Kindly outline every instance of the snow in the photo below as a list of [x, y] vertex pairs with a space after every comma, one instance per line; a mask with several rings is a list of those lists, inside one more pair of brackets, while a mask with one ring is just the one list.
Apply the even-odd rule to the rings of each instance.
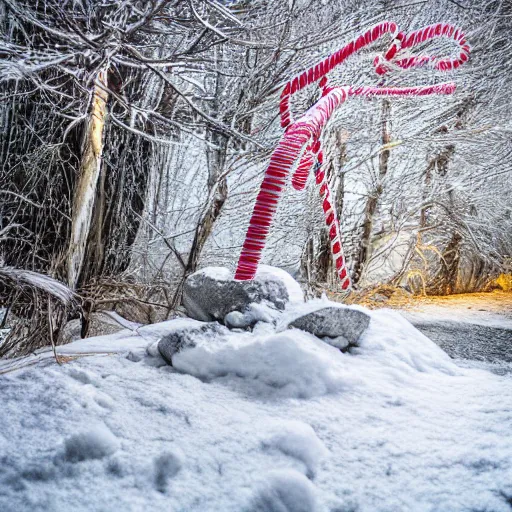
[[226, 342], [203, 344], [183, 351], [174, 356], [173, 365], [176, 370], [209, 381], [216, 379], [222, 379], [226, 376], [234, 376], [245, 381], [240, 385], [245, 385], [248, 393], [256, 393], [261, 396], [273, 396], [303, 398], [308, 398], [338, 391], [346, 387], [352, 387], [354, 379], [359, 380], [344, 363], [343, 354], [309, 334], [301, 331], [290, 331], [269, 336], [234, 338]]
[[170, 480], [181, 470], [183, 463], [183, 455], [177, 450], [165, 452], [155, 459], [155, 488], [160, 492], [165, 493], [168, 489]]
[[273, 331], [269, 324], [258, 324], [254, 332], [233, 333], [184, 350], [177, 357], [177, 368], [164, 365], [156, 352], [147, 352], [169, 330], [194, 327], [194, 321], [179, 319], [57, 347], [61, 353], [74, 356], [60, 367], [42, 353], [27, 358], [27, 367], [20, 361], [6, 365], [0, 379], [0, 511], [161, 510], [187, 512], [243, 511], [316, 512], [467, 511], [472, 510], [509, 511], [512, 491], [512, 378], [458, 365], [394, 311], [366, 311], [372, 318], [358, 348], [344, 354], [301, 330]]
[[274, 428], [274, 432], [266, 439], [262, 443], [264, 447], [277, 449], [286, 455], [290, 456], [304, 463], [309, 477], [314, 477], [321, 461], [328, 455], [328, 451], [323, 442], [320, 440], [311, 426], [305, 423], [294, 421], [278, 422]]
[[270, 472], [262, 483], [255, 498], [251, 504], [251, 511], [256, 512], [314, 512], [318, 510], [314, 487], [308, 479], [303, 475], [293, 470], [281, 470]]
[[229, 280], [233, 279], [233, 274], [228, 268], [224, 267], [217, 267], [209, 266], [211, 267], [206, 267], [196, 272], [202, 274], [214, 280], [222, 281]]
[[1, 273], [11, 279], [43, 290], [57, 298], [64, 303], [72, 302], [74, 298], [74, 292], [64, 284], [46, 275], [31, 271], [12, 268], [12, 267], [3, 266], [1, 269]]
[[137, 333], [127, 329], [125, 329], [113, 334], [94, 337], [77, 340], [69, 344], [58, 347], [58, 352], [64, 355], [71, 356], [79, 354], [98, 353], [112, 353], [123, 352], [130, 349], [135, 350], [139, 349], [144, 350], [147, 345], [147, 340]]
[[98, 425], [88, 430], [81, 432], [71, 436], [65, 440], [64, 447], [64, 459], [70, 462], [79, 462], [91, 459], [100, 459], [109, 456], [119, 449], [119, 441], [105, 425]]

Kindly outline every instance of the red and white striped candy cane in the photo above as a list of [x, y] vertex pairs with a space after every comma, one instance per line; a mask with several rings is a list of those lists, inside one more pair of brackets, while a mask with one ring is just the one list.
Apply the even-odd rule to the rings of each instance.
[[[309, 173], [316, 160], [318, 167], [315, 172], [316, 181], [320, 188], [320, 192], [333, 255], [343, 289], [350, 287], [350, 280], [346, 267], [342, 248], [339, 224], [335, 209], [331, 202], [331, 194], [322, 164], [323, 156], [320, 150], [320, 137], [324, 127], [336, 109], [350, 96], [421, 96], [433, 94], [451, 94], [455, 89], [455, 83], [400, 88], [388, 87], [327, 87], [326, 74], [356, 51], [391, 31], [395, 40], [382, 59], [376, 59], [374, 63], [378, 74], [386, 73], [388, 69], [383, 62], [391, 62], [401, 49], [408, 48], [434, 37], [444, 36], [451, 37], [461, 45], [461, 53], [457, 59], [427, 58], [436, 62], [436, 68], [444, 71], [455, 68], [467, 60], [469, 49], [465, 42], [462, 32], [447, 24], [437, 24], [415, 32], [408, 36], [398, 32], [397, 24], [386, 21], [374, 27], [326, 59], [302, 73], [286, 84], [281, 97], [280, 109], [282, 126], [287, 128], [286, 132], [273, 153], [258, 195], [236, 271], [234, 279], [249, 280], [254, 278], [281, 192], [287, 177], [300, 157], [300, 161], [292, 178], [292, 186], [300, 190], [305, 187]], [[307, 85], [321, 79], [322, 98], [292, 125], [289, 105], [290, 96]], [[427, 62], [424, 57], [411, 57], [394, 61], [399, 66], [405, 68], [421, 65]]]
[[[431, 62], [435, 63], [435, 68], [441, 71], [445, 71], [456, 69], [469, 59], [470, 48], [465, 39], [464, 33], [459, 29], [449, 24], [443, 23], [439, 23], [422, 28], [409, 34], [398, 33], [393, 43], [383, 57], [379, 56], [375, 58], [374, 63], [376, 72], [381, 75], [386, 73], [391, 68], [385, 64], [394, 61], [394, 64], [404, 69], [423, 65]], [[440, 58], [436, 56], [412, 56], [405, 58], [395, 58], [400, 51], [416, 46], [426, 41], [438, 37], [445, 37], [453, 40], [458, 44], [460, 48], [458, 56], [453, 58], [447, 57]]]
[[290, 127], [286, 132], [273, 153], [258, 195], [238, 264], [235, 275], [235, 279], [242, 280], [254, 279], [272, 220], [285, 181], [304, 149], [309, 143], [318, 140], [324, 126], [334, 111], [347, 97], [346, 89], [336, 88], [317, 102], [306, 114]]
[[322, 199], [322, 206], [328, 231], [331, 246], [331, 250], [336, 269], [340, 280], [342, 289], [345, 290], [349, 288], [351, 283], [346, 266], [341, 240], [341, 233], [336, 210], [331, 200], [332, 195], [326, 175], [326, 170], [323, 163], [323, 154], [320, 150], [318, 157], [317, 167], [315, 170], [315, 179], [316, 183], [319, 187], [320, 195]]
[[390, 33], [395, 37], [398, 33], [398, 27], [396, 23], [392, 22], [382, 22], [369, 29], [358, 37], [350, 42], [339, 50], [303, 72], [286, 83], [281, 94], [280, 109], [281, 121], [281, 125], [284, 129], [292, 123], [292, 118], [290, 110], [290, 97], [307, 86], [320, 80], [320, 87], [324, 88], [327, 84], [326, 75], [352, 55], [364, 47], [374, 42], [385, 34]]

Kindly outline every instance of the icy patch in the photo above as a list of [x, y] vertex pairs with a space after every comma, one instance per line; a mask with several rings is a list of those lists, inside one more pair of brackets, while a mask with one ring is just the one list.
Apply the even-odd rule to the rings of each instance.
[[250, 509], [253, 512], [316, 512], [318, 508], [315, 492], [315, 487], [305, 476], [294, 470], [279, 470], [268, 473], [266, 480], [262, 483]]
[[314, 477], [321, 461], [328, 455], [328, 451], [323, 442], [319, 439], [311, 426], [305, 423], [296, 421], [290, 421], [277, 424], [273, 434], [262, 443], [264, 447], [277, 449], [286, 455], [293, 457], [303, 462], [307, 470], [307, 475], [310, 479]]
[[73, 435], [65, 440], [64, 447], [64, 460], [75, 463], [91, 459], [100, 459], [110, 455], [117, 451], [120, 445], [119, 441], [109, 429], [104, 425], [101, 424], [86, 431]]

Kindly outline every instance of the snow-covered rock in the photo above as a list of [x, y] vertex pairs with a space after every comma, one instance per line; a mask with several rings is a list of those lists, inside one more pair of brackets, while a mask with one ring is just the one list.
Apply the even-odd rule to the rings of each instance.
[[239, 311], [233, 311], [227, 314], [223, 321], [225, 325], [231, 328], [239, 328], [243, 329], [254, 326], [258, 322], [273, 323], [279, 315], [280, 312], [265, 304], [250, 303], [243, 313]]
[[370, 316], [359, 309], [355, 309], [348, 307], [334, 307], [323, 307], [300, 316], [289, 323], [287, 327], [293, 327], [310, 333], [318, 337], [323, 338], [328, 343], [338, 348], [343, 349], [350, 345], [357, 345], [358, 341], [363, 333], [368, 328], [370, 321]]
[[233, 311], [246, 312], [252, 303], [264, 303], [272, 306], [278, 310], [283, 310], [287, 303], [303, 301], [303, 296], [299, 284], [287, 273], [279, 269], [262, 265], [253, 281], [238, 281], [233, 278], [232, 274], [227, 268], [219, 267], [208, 267], [198, 271], [188, 277], [185, 282], [183, 293], [183, 303], [188, 315], [192, 318], [203, 321], [224, 321], [225, 317]]
[[174, 329], [170, 321], [170, 329], [158, 342], [158, 351], [167, 363], [173, 365], [172, 360], [173, 356], [185, 348], [191, 348], [195, 347], [199, 344], [206, 343], [210, 340], [217, 340], [228, 331], [225, 327], [216, 322], [204, 323], [199, 322], [189, 323], [185, 326], [182, 326], [182, 322], [177, 321]]

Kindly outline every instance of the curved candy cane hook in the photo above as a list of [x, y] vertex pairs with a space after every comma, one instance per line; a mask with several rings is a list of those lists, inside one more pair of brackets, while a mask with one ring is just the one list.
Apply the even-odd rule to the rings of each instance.
[[[305, 71], [286, 84], [281, 95], [280, 111], [281, 115], [281, 126], [286, 127], [291, 123], [290, 104], [291, 96], [308, 85], [320, 79], [319, 85], [325, 94], [330, 90], [327, 86], [327, 74], [335, 67], [340, 64], [353, 54], [388, 33], [392, 35], [394, 39], [390, 47], [383, 56], [377, 56], [374, 60], [375, 71], [381, 76], [391, 69], [390, 62], [404, 69], [421, 66], [434, 60], [436, 69], [443, 71], [457, 68], [469, 58], [469, 47], [466, 43], [463, 32], [449, 24], [439, 23], [417, 30], [408, 35], [398, 31], [397, 23], [391, 22], [384, 22], [374, 26], [356, 39], [352, 41], [339, 50], [316, 65]], [[444, 37], [451, 38], [458, 43], [461, 49], [457, 58], [444, 57], [413, 56], [392, 61], [403, 50], [420, 44], [435, 37]], [[292, 179], [292, 186], [297, 190], [303, 190], [314, 161], [310, 147], [306, 149], [295, 173]]]
[[387, 33], [391, 33], [395, 37], [398, 33], [398, 27], [396, 23], [392, 22], [384, 22], [376, 25], [368, 30], [333, 54], [329, 56], [310, 68], [306, 70], [285, 84], [281, 96], [280, 107], [281, 125], [284, 129], [292, 123], [292, 119], [290, 111], [290, 99], [292, 95], [309, 85], [320, 80], [320, 87], [324, 88], [327, 83], [326, 75], [335, 68], [356, 52], [375, 41]]
[[392, 62], [401, 51], [418, 45], [430, 39], [441, 37], [452, 39], [459, 45], [460, 49], [459, 55], [456, 58], [431, 56], [412, 56], [405, 58], [394, 60], [394, 64], [404, 69], [421, 66], [430, 62], [435, 62], [435, 68], [441, 71], [445, 71], [456, 69], [469, 59], [470, 48], [465, 39], [463, 32], [450, 24], [438, 23], [423, 28], [406, 35], [402, 33], [398, 33], [393, 43], [383, 57], [377, 56], [374, 61], [375, 70], [380, 76], [389, 71], [390, 67], [385, 64]]

